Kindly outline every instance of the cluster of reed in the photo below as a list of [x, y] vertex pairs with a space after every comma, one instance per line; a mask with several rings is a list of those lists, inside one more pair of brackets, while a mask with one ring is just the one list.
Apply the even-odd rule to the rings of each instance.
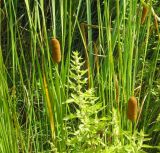
[[[129, 120], [134, 121], [137, 119], [137, 101], [135, 97], [133, 96], [131, 96], [128, 101], [128, 107], [127, 116]], [[60, 45], [59, 41], [55, 38], [53, 38], [51, 39], [52, 53], [52, 58], [54, 62], [58, 64], [59, 62], [60, 64], [61, 58], [61, 52]], [[142, 24], [144, 21], [144, 19], [142, 19]], [[144, 12], [146, 12], [146, 9], [144, 9]]]

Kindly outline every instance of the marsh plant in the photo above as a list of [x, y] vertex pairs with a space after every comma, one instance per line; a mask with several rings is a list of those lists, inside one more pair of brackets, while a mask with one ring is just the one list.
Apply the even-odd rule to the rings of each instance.
[[160, 36], [159, 32], [160, 16], [160, 0], [48, 0], [0, 0], [0, 153], [21, 153], [80, 152], [106, 152], [137, 153], [145, 151], [153, 153], [160, 151], [160, 77]]

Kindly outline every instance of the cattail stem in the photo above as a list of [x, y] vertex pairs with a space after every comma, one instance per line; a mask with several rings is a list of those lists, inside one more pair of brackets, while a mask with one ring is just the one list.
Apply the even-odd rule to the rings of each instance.
[[135, 121], [132, 121], [132, 133], [133, 135], [136, 128], [136, 124]]
[[46, 103], [48, 111], [48, 118], [49, 116], [51, 130], [52, 136], [53, 141], [55, 141], [55, 131], [54, 118], [53, 114], [52, 107], [49, 94], [47, 80], [46, 81], [46, 76], [44, 70], [44, 61], [42, 58], [42, 67], [43, 79], [43, 83], [46, 100]]
[[94, 55], [95, 53], [94, 60], [94, 71], [96, 68], [96, 70], [99, 75], [99, 63], [98, 50], [95, 42], [94, 44], [93, 42], [94, 46]]
[[85, 62], [87, 70], [89, 71], [87, 71], [88, 79], [88, 90], [90, 87], [90, 83], [91, 85], [90, 80], [90, 69], [89, 60], [89, 56], [87, 50], [87, 42], [85, 28], [84, 23], [81, 23], [80, 26], [82, 33], [82, 34], [84, 41], [85, 55], [86, 62]]

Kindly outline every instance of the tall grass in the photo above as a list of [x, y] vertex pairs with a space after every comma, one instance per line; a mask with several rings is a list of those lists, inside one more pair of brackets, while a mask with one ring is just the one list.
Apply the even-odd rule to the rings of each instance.
[[[71, 120], [69, 128], [64, 118], [69, 115], [72, 115], [73, 111], [78, 111], [78, 107], [66, 102], [72, 94], [69, 81], [71, 65], [71, 56], [74, 50], [78, 50], [85, 62], [81, 69], [88, 70], [83, 79], [88, 78], [87, 84], [82, 90], [95, 89], [95, 96], [99, 98], [101, 105], [100, 111], [96, 114], [98, 118], [107, 118], [105, 131], [102, 139], [104, 144], [101, 149], [105, 152], [113, 152], [123, 149], [127, 151], [127, 145], [136, 152], [137, 141], [143, 143], [138, 146], [139, 151], [148, 145], [153, 146], [146, 151], [150, 152], [157, 151], [160, 140], [160, 136], [156, 137], [160, 129], [159, 124], [159, 104], [160, 100], [159, 79], [160, 74], [159, 65], [159, 45], [160, 39], [159, 34], [159, 30], [154, 22], [155, 12], [158, 16], [159, 12], [158, 7], [159, 1], [140, 1], [118, 0], [114, 1], [102, 0], [54, 0], [50, 1], [38, 0], [32, 1], [2, 0], [0, 6], [0, 90], [0, 105], [1, 113], [0, 126], [1, 130], [0, 135], [0, 150], [5, 153], [12, 152], [64, 152], [69, 149], [66, 143], [66, 139], [70, 139], [68, 134], [70, 130], [76, 132], [82, 120]], [[127, 119], [127, 115], [128, 101], [131, 96], [137, 97], [139, 110], [137, 119], [134, 123]], [[52, 47], [50, 42], [52, 37], [57, 38], [61, 46], [61, 63], [55, 63], [52, 59]], [[148, 5], [148, 12], [143, 24], [141, 24], [143, 7]], [[146, 133], [151, 138], [148, 142], [143, 142]], [[88, 118], [92, 121], [92, 116]]]

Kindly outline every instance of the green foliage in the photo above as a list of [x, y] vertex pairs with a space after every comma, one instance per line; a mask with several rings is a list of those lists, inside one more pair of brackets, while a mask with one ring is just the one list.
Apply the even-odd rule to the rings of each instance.
[[[71, 61], [70, 76], [70, 86], [71, 92], [70, 97], [66, 102], [70, 107], [74, 107], [70, 104], [73, 104], [75, 108], [75, 112], [74, 114], [70, 114], [63, 119], [65, 120], [67, 125], [66, 129], [68, 129], [67, 134], [67, 142], [68, 151], [79, 152], [100, 152], [104, 149], [105, 145], [103, 141], [107, 122], [106, 123], [107, 119], [105, 117], [101, 118], [98, 117], [98, 112], [105, 108], [103, 108], [101, 103], [99, 102], [97, 97], [95, 97], [93, 89], [86, 90], [85, 84], [86, 86], [87, 80], [84, 76], [87, 71], [82, 69], [83, 64], [84, 66], [84, 62], [81, 62], [82, 58], [80, 57], [78, 52], [73, 52], [73, 56]], [[75, 123], [77, 127], [72, 129], [70, 124], [70, 120], [75, 120], [76, 122]]]
[[[125, 152], [123, 153], [134, 152], [145, 152], [141, 149], [144, 147], [143, 144], [146, 141], [151, 140], [146, 138], [142, 129], [140, 133], [136, 131], [132, 134], [132, 132], [126, 131], [120, 128], [119, 124], [117, 110], [113, 109], [111, 114], [112, 118], [108, 116], [109, 117], [100, 117], [99, 113], [104, 109], [101, 102], [99, 102], [99, 98], [95, 97], [94, 89], [90, 89], [86, 90], [85, 88], [86, 80], [84, 76], [86, 72], [85, 70], [82, 70], [83, 63], [81, 58], [78, 52], [73, 52], [72, 61], [71, 59], [70, 77], [69, 79], [71, 92], [70, 97], [66, 102], [69, 107], [69, 113], [64, 119], [66, 126], [67, 135], [66, 136], [66, 140], [67, 148], [68, 152], [107, 152], [109, 153], [114, 152], [118, 153]], [[108, 129], [113, 125], [112, 134]], [[71, 108], [72, 110], [74, 106], [74, 113], [71, 113]]]

